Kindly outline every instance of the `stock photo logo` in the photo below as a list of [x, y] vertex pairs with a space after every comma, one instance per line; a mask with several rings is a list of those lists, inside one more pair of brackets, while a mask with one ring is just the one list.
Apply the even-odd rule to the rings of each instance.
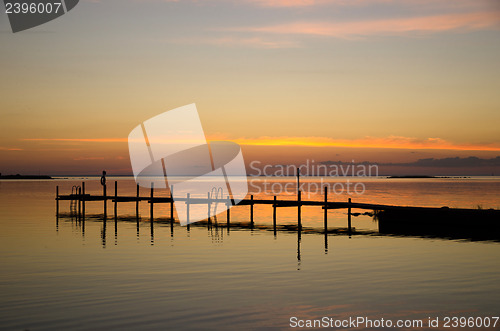
[[[180, 224], [185, 225], [203, 220], [229, 209], [244, 199], [248, 192], [248, 186], [244, 161], [240, 146], [236, 143], [225, 141], [207, 142], [195, 104], [190, 104], [160, 114], [145, 121], [133, 129], [128, 137], [130, 159], [136, 183], [141, 187], [170, 190]], [[197, 204], [197, 199], [204, 199], [203, 203]], [[207, 197], [210, 202], [207, 210]]]
[[79, 0], [37, 0], [33, 1], [21, 0], [4, 0], [5, 8], [5, 12], [8, 16], [13, 34], [14, 33], [25, 30], [41, 25], [57, 18], [65, 14], [75, 7], [79, 2]]

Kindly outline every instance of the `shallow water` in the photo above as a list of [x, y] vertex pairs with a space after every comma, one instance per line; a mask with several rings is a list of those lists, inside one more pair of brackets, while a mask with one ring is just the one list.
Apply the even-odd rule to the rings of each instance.
[[[205, 226], [173, 227], [163, 218], [169, 215], [168, 205], [155, 207], [155, 220], [151, 225], [147, 203], [141, 203], [141, 215], [148, 215], [137, 224], [134, 217], [135, 203], [120, 204], [118, 210], [120, 216], [115, 224], [112, 205], [108, 204], [109, 220], [102, 222], [102, 202], [87, 203], [87, 220], [82, 223], [69, 215], [69, 202], [60, 202], [61, 217], [56, 222], [54, 194], [58, 184], [63, 195], [82, 179], [71, 178], [57, 181], [0, 181], [0, 266], [0, 328], [6, 330], [185, 329], [225, 329], [288, 328], [291, 315], [303, 319], [324, 317], [343, 318], [362, 316], [390, 319], [425, 319], [438, 316], [497, 316], [500, 308], [500, 243], [493, 242], [368, 235], [349, 236], [339, 234], [325, 235], [312, 233], [280, 232], [275, 236], [271, 230], [210, 228]], [[366, 183], [366, 194], [352, 197], [354, 201], [409, 205], [473, 207], [479, 203], [488, 208], [500, 205], [499, 180], [474, 178], [457, 180], [372, 180]], [[310, 227], [322, 226], [322, 209], [304, 208], [303, 225]], [[272, 208], [255, 207], [255, 225], [272, 223]], [[278, 223], [296, 223], [296, 208], [279, 208]], [[241, 206], [231, 209], [231, 222], [248, 222], [248, 207]], [[129, 178], [119, 178], [119, 194], [135, 194], [135, 183]], [[330, 226], [345, 226], [345, 211], [329, 211]], [[367, 216], [352, 219], [357, 228], [376, 229], [377, 223]], [[100, 186], [96, 179], [88, 179], [87, 193], [100, 193]], [[345, 201], [346, 195], [332, 195], [331, 200]], [[265, 192], [253, 192], [261, 198]], [[309, 199], [321, 198], [312, 194]], [[224, 213], [219, 218], [225, 222]]]

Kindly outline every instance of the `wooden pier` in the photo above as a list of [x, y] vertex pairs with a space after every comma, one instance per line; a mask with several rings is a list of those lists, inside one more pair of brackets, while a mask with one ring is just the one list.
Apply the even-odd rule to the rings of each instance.
[[[236, 206], [250, 206], [250, 225], [254, 224], [254, 205], [268, 205], [273, 207], [273, 227], [276, 233], [277, 221], [277, 208], [292, 207], [297, 207], [297, 230], [302, 231], [302, 206], [312, 206], [321, 207], [324, 211], [324, 232], [328, 233], [328, 216], [327, 211], [331, 209], [347, 209], [347, 229], [350, 235], [353, 228], [351, 223], [352, 209], [372, 210], [379, 223], [380, 232], [387, 232], [396, 231], [400, 232], [411, 231], [426, 232], [436, 229], [445, 234], [458, 229], [470, 232], [473, 228], [488, 232], [495, 238], [500, 239], [500, 210], [488, 209], [476, 209], [399, 206], [390, 205], [352, 202], [350, 197], [347, 202], [329, 201], [327, 187], [325, 187], [322, 201], [302, 200], [302, 192], [298, 190], [296, 200], [285, 200], [275, 196], [270, 199], [254, 199], [253, 195], [239, 202]], [[194, 198], [187, 194], [185, 198], [177, 196], [173, 198], [171, 192], [169, 197], [154, 196], [154, 188], [151, 184], [149, 195], [141, 196], [138, 184], [135, 196], [119, 196], [118, 191], [118, 182], [114, 181], [114, 193], [108, 196], [106, 185], [103, 185], [103, 195], [90, 195], [85, 192], [85, 181], [79, 186], [73, 186], [71, 194], [63, 195], [59, 194], [59, 187], [56, 188], [56, 202], [57, 214], [59, 214], [59, 201], [72, 201], [79, 214], [82, 214], [85, 219], [85, 203], [99, 201], [103, 202], [104, 217], [107, 218], [107, 202], [111, 201], [114, 205], [114, 214], [116, 219], [118, 203], [129, 202], [135, 202], [136, 217], [139, 217], [139, 202], [146, 202], [150, 204], [150, 220], [154, 220], [154, 204], [165, 203], [170, 204], [170, 220], [172, 225], [175, 221], [174, 216], [174, 200], [184, 202], [189, 215], [189, 205], [207, 204], [207, 220], [214, 216], [209, 214], [213, 203], [221, 203], [233, 208], [233, 203], [229, 196], [225, 198], [211, 198], [209, 193], [206, 198]], [[230, 207], [226, 213], [227, 227], [230, 228]]]

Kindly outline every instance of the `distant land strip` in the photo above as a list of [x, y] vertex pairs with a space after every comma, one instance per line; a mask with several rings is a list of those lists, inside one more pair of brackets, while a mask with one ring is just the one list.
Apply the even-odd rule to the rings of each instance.
[[53, 179], [52, 177], [45, 175], [23, 175], [18, 174], [14, 175], [0, 175], [0, 179], [31, 179], [29, 180], [36, 179]]
[[446, 178], [463, 179], [472, 178], [468, 176], [437, 176], [417, 175], [407, 175], [405, 176], [389, 176], [386, 178], [393, 179], [415, 179], [438, 178]]

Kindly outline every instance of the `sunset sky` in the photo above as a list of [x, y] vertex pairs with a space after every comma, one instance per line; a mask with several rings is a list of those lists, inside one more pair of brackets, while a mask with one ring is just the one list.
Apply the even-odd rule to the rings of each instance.
[[170, 109], [196, 102], [207, 139], [230, 140], [242, 144], [245, 159], [272, 163], [301, 162], [305, 159], [405, 163], [424, 158], [475, 157], [489, 159], [500, 155], [500, 2], [495, 0], [212, 0], [82, 0], [70, 13], [41, 26], [13, 34], [4, 10], [0, 13], [0, 113], [0, 173], [97, 174], [104, 168], [112, 174], [131, 174], [126, 136], [141, 122]]

